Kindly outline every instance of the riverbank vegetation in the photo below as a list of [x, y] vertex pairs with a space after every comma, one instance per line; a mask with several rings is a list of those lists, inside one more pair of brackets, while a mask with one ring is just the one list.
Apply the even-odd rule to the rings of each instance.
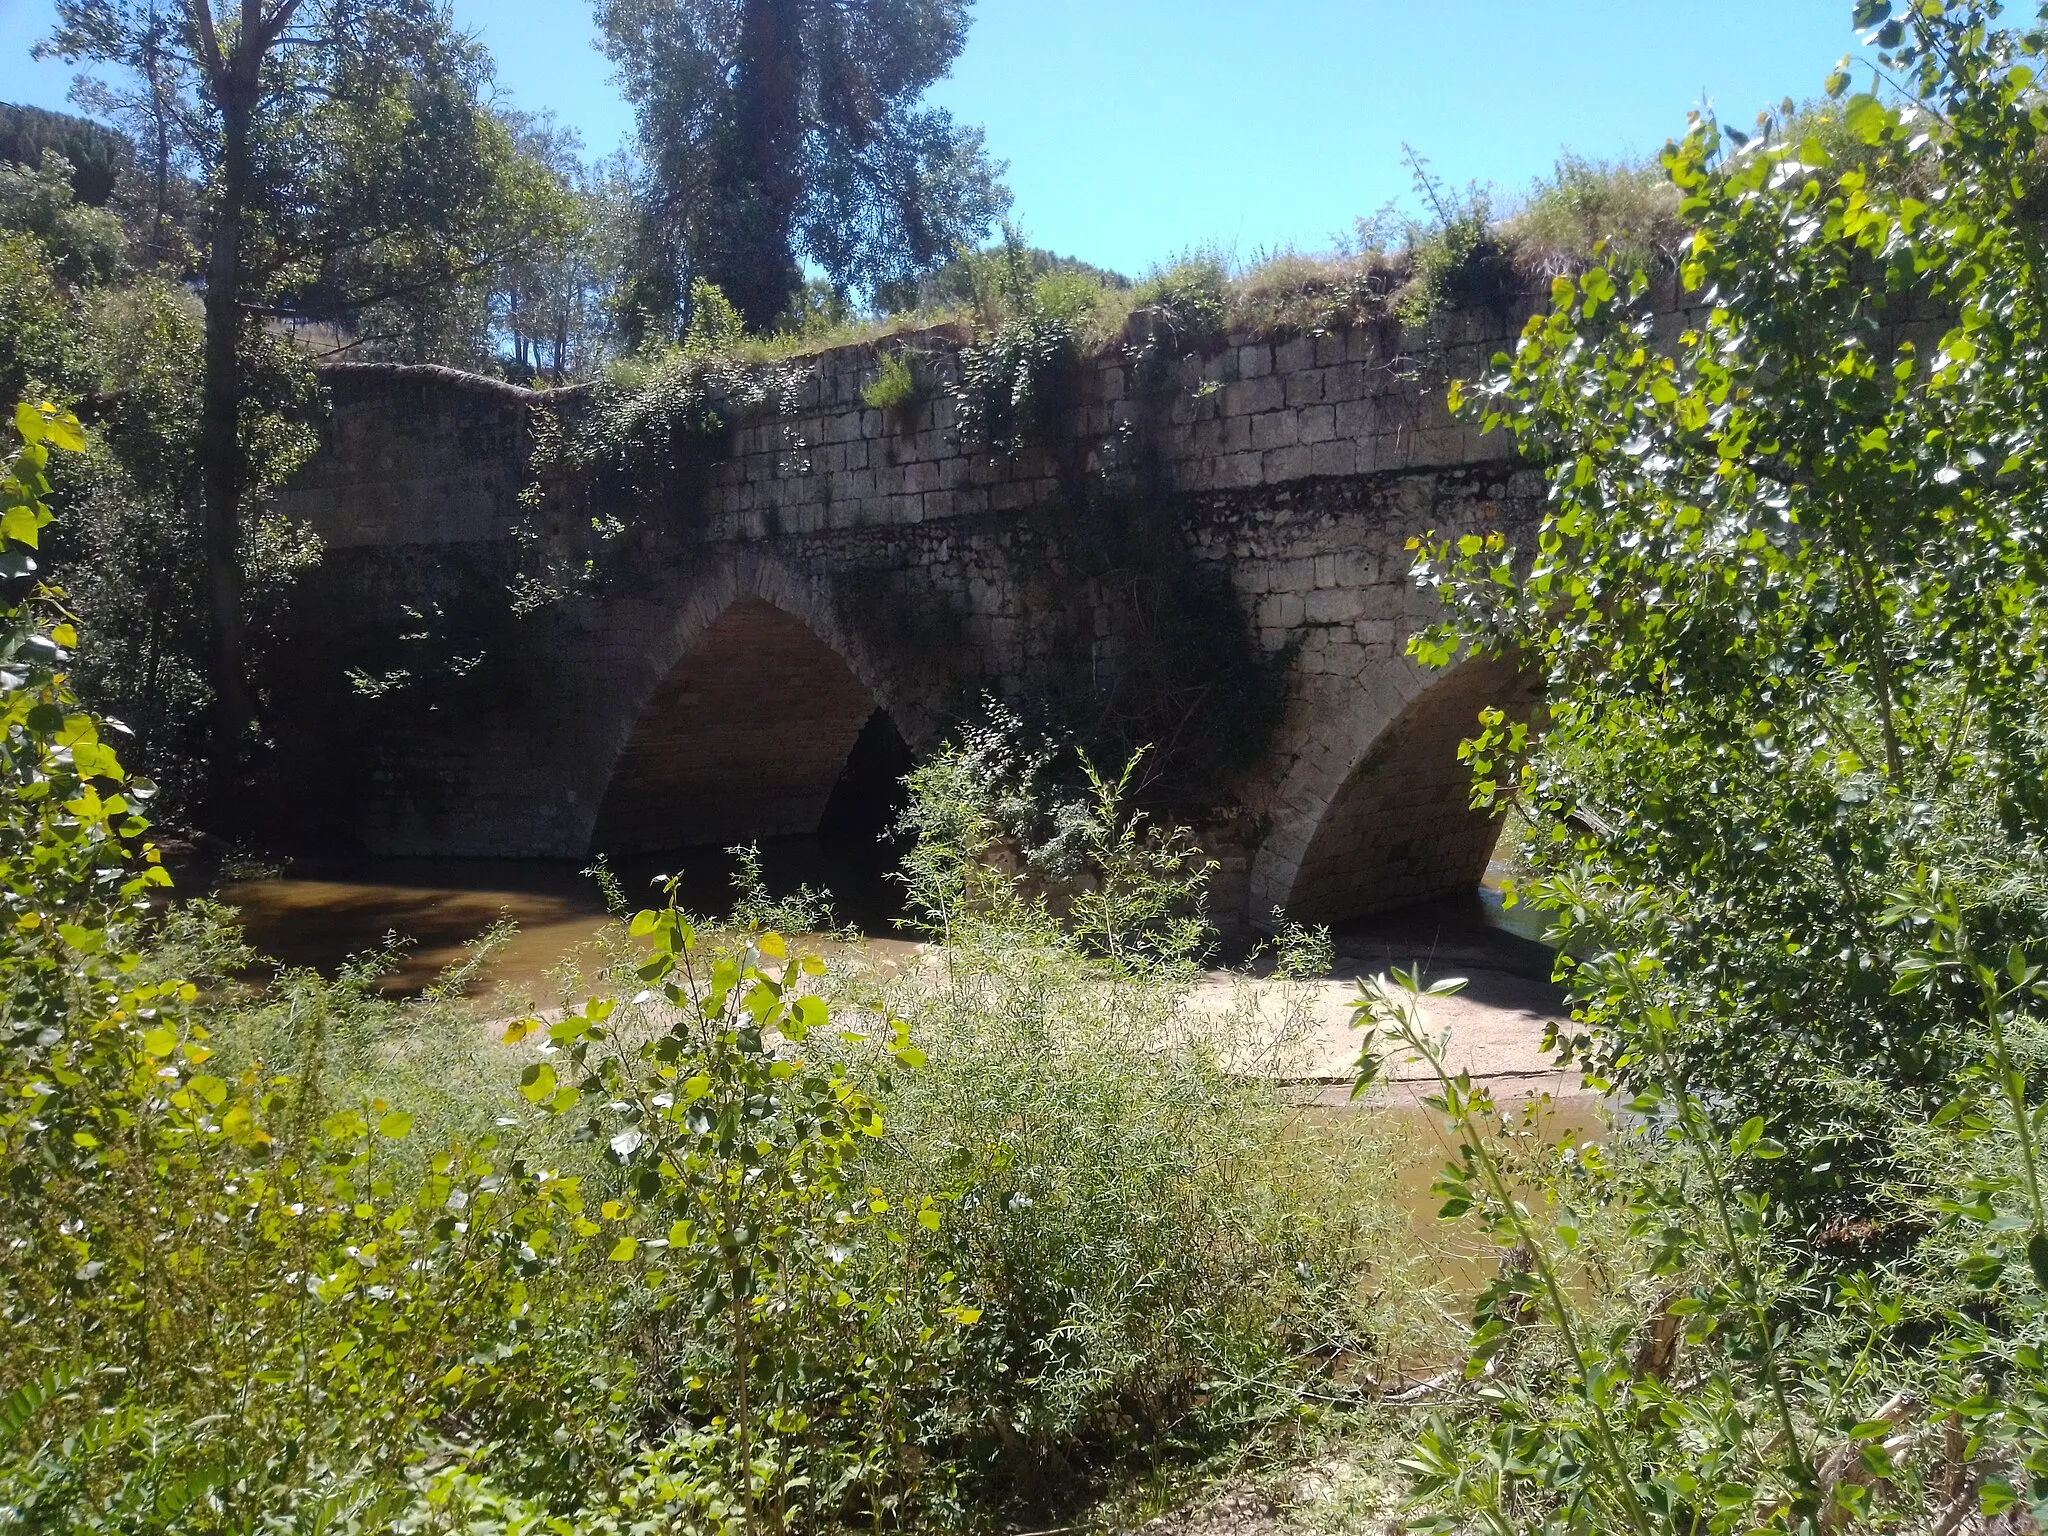
[[[1445, 595], [1447, 621], [1411, 642], [1419, 660], [1519, 651], [1547, 680], [1544, 736], [1492, 714], [1467, 749], [1482, 804], [1513, 800], [1538, 828], [1525, 896], [1553, 915], [1574, 1005], [1559, 1048], [1648, 1122], [1606, 1158], [1561, 1160], [1543, 1208], [1510, 1198], [1482, 1092], [1446, 1076], [1440, 1099], [1463, 1141], [1441, 1184], [1448, 1212], [1478, 1218], [1508, 1255], [1475, 1320], [1472, 1409], [1434, 1421], [1407, 1460], [1422, 1507], [1441, 1528], [2035, 1530], [2048, 1512], [2048, 1206], [2043, 1205], [2041, 799], [2043, 469], [2032, 434], [2046, 327], [2038, 219], [2041, 34], [1994, 31], [1987, 8], [1860, 6], [1901, 98], [1851, 94], [1843, 65], [1832, 136], [1795, 117], [1742, 141], [1703, 121], [1664, 160], [1690, 228], [1679, 281], [1706, 301], [1674, 337], [1660, 335], [1641, 269], [1601, 266], [1555, 279], [1551, 302], [1494, 375], [1460, 391], [1471, 413], [1547, 466], [1551, 497], [1532, 548], [1512, 552], [1501, 534], [1417, 540], [1420, 577]], [[1399, 992], [1368, 1005], [1410, 1053], [1434, 1054]], [[1602, 1280], [1619, 1251], [1641, 1279], [1635, 1292]], [[1504, 1356], [1543, 1354], [1535, 1373]]]
[[[1176, 934], [1195, 872], [1110, 797], [1079, 835], [1107, 873], [1079, 939], [1031, 903], [979, 901], [984, 806], [937, 797], [960, 773], [931, 772], [921, 901], [948, 910], [952, 944], [910, 975], [833, 974], [770, 930], [707, 930], [669, 900], [633, 916], [592, 966], [600, 992], [484, 1032], [456, 974], [415, 1004], [381, 1000], [363, 975], [282, 974], [256, 992], [240, 980], [252, 960], [219, 908], [150, 909], [167, 882], [139, 813], [146, 796], [64, 681], [76, 633], [45, 590], [8, 611], [5, 988], [5, 1336], [0, 1338], [0, 1505], [12, 1523], [43, 1530], [678, 1530], [994, 1524], [1008, 1511], [1043, 1514], [1317, 1408], [1400, 1343], [1398, 1212], [1357, 1192], [1381, 1156], [1369, 1127], [1309, 1127], [1174, 1023], [1194, 976]], [[24, 405], [6, 535], [17, 566], [48, 526], [46, 460], [84, 444], [70, 417]]]

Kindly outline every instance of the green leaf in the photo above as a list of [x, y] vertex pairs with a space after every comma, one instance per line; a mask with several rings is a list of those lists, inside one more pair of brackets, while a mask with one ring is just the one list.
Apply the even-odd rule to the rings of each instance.
[[191, 1078], [186, 1086], [193, 1095], [214, 1108], [226, 1101], [228, 1085], [219, 1078], [206, 1074], [198, 1074]]
[[33, 511], [25, 507], [16, 506], [0, 514], [0, 535], [31, 548], [38, 548], [40, 523]]
[[106, 940], [105, 931], [62, 922], [57, 929], [63, 940], [74, 949], [84, 954], [96, 954], [103, 950]]
[[408, 1112], [393, 1110], [381, 1116], [377, 1126], [379, 1134], [387, 1140], [403, 1140], [410, 1132], [414, 1123], [414, 1117]]
[[1881, 142], [1894, 121], [1894, 114], [1873, 95], [1859, 94], [1850, 98], [1843, 112], [1843, 123], [1850, 133], [1865, 143], [1873, 145]]
[[2004, 1267], [2003, 1261], [1995, 1254], [1981, 1251], [1968, 1254], [1958, 1266], [1967, 1282], [1980, 1289], [1987, 1289], [1997, 1284]]
[[2027, 1247], [2027, 1255], [2030, 1268], [2037, 1284], [2043, 1291], [2048, 1291], [2048, 1233], [2037, 1230], [2030, 1237]]

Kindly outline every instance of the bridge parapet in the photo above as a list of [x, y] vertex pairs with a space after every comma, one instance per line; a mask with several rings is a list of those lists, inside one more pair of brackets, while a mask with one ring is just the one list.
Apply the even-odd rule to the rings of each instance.
[[942, 385], [956, 380], [962, 336], [945, 329], [820, 354], [791, 417], [751, 422], [734, 433], [730, 453], [710, 469], [701, 506], [714, 539], [918, 523], [1019, 510], [1075, 493], [1077, 482], [1142, 486], [1152, 494], [1181, 495], [1287, 486], [1314, 480], [1412, 472], [1506, 460], [1512, 446], [1452, 417], [1444, 406], [1443, 378], [1480, 372], [1520, 326], [1520, 312], [1448, 315], [1425, 335], [1403, 337], [1386, 326], [1287, 339], [1238, 334], [1169, 364], [1161, 383], [1143, 382], [1149, 368], [1116, 347], [1086, 363], [1078, 397], [1051, 443], [1002, 459], [960, 439], [951, 396], [943, 388], [905, 414], [865, 407], [860, 392], [875, 380], [882, 355], [905, 346], [922, 353], [924, 369]]

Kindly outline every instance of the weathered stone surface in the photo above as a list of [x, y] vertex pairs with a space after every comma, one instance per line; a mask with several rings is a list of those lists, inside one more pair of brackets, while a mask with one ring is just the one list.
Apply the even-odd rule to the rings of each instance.
[[[901, 419], [858, 404], [878, 362], [873, 346], [824, 353], [787, 419], [751, 422], [659, 504], [610, 507], [625, 525], [588, 594], [515, 619], [506, 593], [525, 555], [514, 538], [540, 397], [437, 369], [345, 368], [328, 372], [335, 408], [325, 448], [284, 501], [325, 540], [329, 555], [298, 603], [272, 690], [282, 763], [321, 776], [339, 815], [319, 830], [389, 854], [584, 857], [595, 845], [644, 848], [730, 841], [814, 826], [856, 734], [877, 708], [919, 749], [977, 695], [1114, 689], [1143, 615], [1132, 610], [1131, 573], [1171, 567], [1227, 580], [1250, 645], [1290, 657], [1284, 717], [1203, 828], [1225, 865], [1217, 893], [1227, 919], [1264, 921], [1274, 909], [1329, 920], [1471, 887], [1484, 869], [1495, 827], [1469, 811], [1456, 746], [1484, 704], [1523, 701], [1520, 683], [1496, 668], [1425, 674], [1402, 651], [1434, 603], [1407, 582], [1407, 538], [1426, 532], [1525, 526], [1541, 500], [1540, 478], [1444, 411], [1445, 378], [1481, 371], [1515, 317], [1451, 318], [1427, 369], [1395, 366], [1399, 337], [1360, 332], [1273, 342], [1251, 337], [1177, 370], [1187, 389], [1152, 390], [1114, 355], [1093, 365], [1067, 431], [1046, 447], [999, 462], [959, 441], [943, 396]], [[342, 681], [345, 668], [411, 679], [385, 700], [365, 700]], [[915, 337], [939, 378], [950, 376], [957, 335]]]

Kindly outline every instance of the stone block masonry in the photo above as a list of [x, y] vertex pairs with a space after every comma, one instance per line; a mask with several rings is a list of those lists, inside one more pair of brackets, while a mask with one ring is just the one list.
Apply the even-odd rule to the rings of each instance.
[[[297, 831], [393, 855], [586, 857], [595, 847], [685, 846], [788, 831], [820, 815], [866, 717], [884, 711], [913, 749], [927, 749], [976, 697], [1092, 699], [1125, 710], [1145, 687], [1142, 648], [1161, 581], [1227, 591], [1245, 648], [1286, 663], [1263, 740], [1209, 743], [1233, 769], [1191, 813], [1224, 866], [1216, 891], [1226, 921], [1333, 920], [1471, 887], [1481, 877], [1495, 829], [1469, 810], [1456, 745], [1485, 703], [1527, 705], [1520, 681], [1494, 668], [1426, 674], [1403, 651], [1434, 603], [1409, 583], [1406, 539], [1426, 531], [1525, 530], [1541, 502], [1541, 477], [1444, 409], [1447, 379], [1477, 376], [1519, 328], [1521, 312], [1449, 315], [1423, 337], [1376, 329], [1287, 338], [1234, 335], [1167, 368], [1141, 370], [1118, 349], [1088, 361], [1067, 418], [1045, 443], [1003, 459], [960, 440], [947, 393], [965, 336], [942, 328], [808, 358], [789, 413], [750, 420], [652, 503], [576, 502], [537, 521], [521, 504], [540, 410], [586, 410], [577, 391], [547, 397], [439, 369], [363, 366], [327, 370], [334, 407], [323, 450], [285, 496], [285, 509], [320, 533], [328, 554], [296, 603], [271, 687], [280, 770], [321, 787], [334, 815]], [[593, 515], [624, 526], [562, 602], [516, 617], [507, 592], [537, 551], [573, 548]], [[941, 390], [909, 411], [882, 413], [860, 403], [886, 352], [913, 348]]]

